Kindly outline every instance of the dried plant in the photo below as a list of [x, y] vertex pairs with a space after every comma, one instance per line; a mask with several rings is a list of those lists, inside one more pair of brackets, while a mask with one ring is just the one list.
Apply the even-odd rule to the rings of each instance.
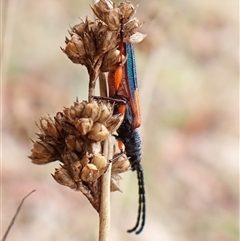
[[[100, 186], [100, 178], [108, 168], [110, 162], [103, 153], [103, 146], [105, 142], [118, 128], [121, 124], [124, 118], [124, 114], [113, 114], [114, 105], [109, 103], [92, 99], [95, 94], [95, 84], [100, 73], [107, 72], [117, 67], [126, 56], [120, 56], [119, 46], [121, 26], [123, 26], [123, 33], [124, 41], [134, 43], [139, 42], [146, 36], [138, 32], [142, 24], [136, 18], [132, 18], [137, 8], [132, 5], [130, 1], [125, 1], [117, 5], [109, 0], [101, 0], [91, 7], [97, 19], [94, 21], [87, 19], [72, 27], [69, 32], [70, 38], [65, 40], [66, 46], [62, 50], [73, 63], [80, 64], [86, 66], [89, 76], [89, 99], [80, 103], [77, 99], [73, 105], [58, 112], [53, 118], [49, 116], [41, 117], [37, 125], [40, 131], [37, 135], [38, 139], [33, 142], [30, 158], [34, 164], [46, 164], [55, 161], [61, 161], [60, 167], [56, 168], [52, 178], [60, 184], [82, 192], [88, 199], [94, 208], [99, 212], [101, 191]], [[111, 180], [110, 187], [111, 191], [115, 191], [120, 190], [119, 182], [121, 178], [119, 174], [131, 168], [130, 164], [126, 155], [118, 155], [118, 153], [114, 153], [115, 159], [111, 167]]]
[[132, 18], [138, 7], [134, 7], [130, 1], [125, 1], [116, 6], [114, 3], [109, 0], [101, 0], [91, 7], [98, 20], [92, 21], [87, 19], [72, 27], [69, 33], [71, 38], [65, 40], [66, 46], [62, 50], [73, 63], [85, 65], [90, 76], [89, 85], [89, 102], [94, 94], [95, 84], [100, 72], [107, 72], [115, 68], [120, 64], [120, 60], [124, 58], [124, 55], [121, 59], [119, 48], [121, 24], [123, 24], [123, 28], [124, 42], [138, 43], [146, 36], [138, 32], [138, 31], [142, 25], [137, 18]]
[[[89, 200], [95, 209], [99, 212], [99, 199], [100, 195], [99, 186], [99, 178], [105, 171], [108, 166], [108, 160], [102, 155], [103, 149], [102, 144], [119, 126], [122, 122], [124, 116], [120, 114], [113, 115], [113, 106], [109, 104], [105, 104], [94, 100], [90, 103], [85, 101], [79, 103], [77, 99], [72, 107], [66, 108], [61, 112], [57, 113], [54, 118], [47, 116], [41, 117], [38, 126], [40, 132], [37, 141], [33, 141], [33, 149], [30, 157], [34, 164], [46, 164], [55, 161], [59, 161], [62, 163], [52, 176], [59, 184], [67, 186], [71, 188], [82, 192]], [[114, 161], [112, 166], [111, 187], [111, 191], [120, 190], [119, 183], [120, 178], [118, 174], [129, 169], [130, 164], [126, 156], [121, 156]]]

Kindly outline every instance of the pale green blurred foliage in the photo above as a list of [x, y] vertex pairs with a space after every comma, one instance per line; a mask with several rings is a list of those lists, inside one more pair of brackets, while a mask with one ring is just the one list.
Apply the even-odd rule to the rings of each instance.
[[[156, 1], [143, 1], [132, 1], [140, 5], [136, 17], [145, 22], [142, 31], [149, 36], [140, 44], [135, 45], [142, 118], [143, 160], [146, 181], [147, 213], [146, 226], [142, 234], [138, 236], [127, 234], [125, 230], [134, 226], [137, 213], [137, 184], [136, 173], [129, 172], [123, 175], [122, 189], [123, 193], [112, 193], [112, 216], [110, 240], [193, 241], [238, 241], [238, 115], [238, 69], [239, 65], [238, 32], [238, 1]], [[83, 195], [55, 183], [50, 174], [58, 163], [42, 166], [33, 165], [27, 157], [30, 153], [31, 145], [29, 138], [35, 138], [36, 127], [35, 122], [43, 115], [48, 114], [53, 115], [63, 107], [71, 105], [77, 95], [80, 100], [87, 98], [87, 86], [88, 76], [83, 66], [73, 64], [61, 51], [59, 46], [64, 46], [64, 39], [69, 28], [79, 22], [78, 18], [93, 17], [88, 1], [65, 0], [59, 1], [23, 1], [11, 0], [3, 3], [3, 69], [2, 92], [3, 96], [2, 115], [3, 124], [2, 139], [2, 157], [3, 231], [5, 231], [22, 197], [34, 188], [38, 190], [25, 201], [24, 206], [9, 235], [9, 240], [97, 240], [98, 216]]]

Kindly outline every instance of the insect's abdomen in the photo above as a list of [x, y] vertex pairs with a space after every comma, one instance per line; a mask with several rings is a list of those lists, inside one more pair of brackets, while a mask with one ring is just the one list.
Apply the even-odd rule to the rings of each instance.
[[125, 150], [126, 154], [129, 158], [131, 165], [133, 171], [138, 169], [139, 168], [142, 157], [142, 153], [141, 140], [140, 135], [138, 129], [131, 130], [130, 129], [128, 133], [124, 132], [126, 131], [126, 128], [124, 128], [124, 129], [120, 127], [118, 131], [118, 138], [123, 142], [125, 146]]

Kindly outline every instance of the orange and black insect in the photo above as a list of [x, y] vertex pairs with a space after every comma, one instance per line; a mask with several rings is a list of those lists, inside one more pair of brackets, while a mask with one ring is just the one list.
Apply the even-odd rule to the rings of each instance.
[[145, 199], [145, 192], [143, 170], [141, 163], [142, 155], [142, 148], [141, 139], [138, 128], [141, 124], [140, 115], [139, 101], [138, 96], [138, 87], [136, 69], [134, 50], [132, 43], [123, 43], [123, 31], [120, 32], [120, 38], [121, 40], [119, 46], [120, 56], [124, 55], [127, 59], [125, 63], [121, 60], [119, 65], [115, 71], [109, 72], [108, 78], [109, 92], [109, 97], [115, 101], [115, 112], [120, 113], [125, 113], [125, 116], [123, 122], [117, 131], [117, 138], [121, 152], [125, 152], [129, 158], [131, 165], [132, 170], [137, 172], [138, 183], [139, 203], [137, 220], [136, 225], [131, 229], [127, 232], [134, 232], [138, 234], [143, 230], [145, 223], [146, 204]]

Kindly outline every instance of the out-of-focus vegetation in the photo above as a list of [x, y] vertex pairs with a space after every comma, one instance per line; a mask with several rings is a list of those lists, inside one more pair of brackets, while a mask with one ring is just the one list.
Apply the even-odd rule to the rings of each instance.
[[[186, 1], [145, 1], [141, 0], [132, 2], [140, 5], [136, 16], [145, 23], [141, 31], [149, 35], [144, 41], [136, 46], [137, 63], [142, 116], [143, 164], [145, 172], [147, 199], [147, 222], [143, 233], [138, 236], [128, 234], [124, 231], [134, 225], [137, 212], [137, 188], [136, 173], [129, 172], [123, 175], [122, 187], [123, 193], [112, 193], [112, 216], [110, 240], [119, 241], [125, 240], [152, 241], [238, 241], [238, 187], [239, 183], [238, 168], [238, 71], [239, 64], [238, 13], [238, 1]], [[93, 17], [89, 6], [90, 1], [71, 0], [53, 1], [8, 0], [3, 3], [3, 33], [2, 128], [2, 217], [3, 231], [5, 231], [22, 197], [33, 189], [38, 190], [27, 199], [9, 235], [9, 240], [15, 241], [28, 240], [96, 240], [98, 227], [98, 216], [84, 196], [56, 183], [50, 174], [58, 164], [39, 166], [33, 165], [27, 157], [31, 148], [30, 138], [35, 138], [36, 127], [35, 122], [43, 115], [48, 114], [53, 115], [63, 107], [71, 105], [77, 95], [80, 100], [87, 98], [87, 75], [84, 67], [72, 64], [61, 51], [59, 47], [64, 45], [64, 39], [70, 26], [79, 22], [78, 18]]]

